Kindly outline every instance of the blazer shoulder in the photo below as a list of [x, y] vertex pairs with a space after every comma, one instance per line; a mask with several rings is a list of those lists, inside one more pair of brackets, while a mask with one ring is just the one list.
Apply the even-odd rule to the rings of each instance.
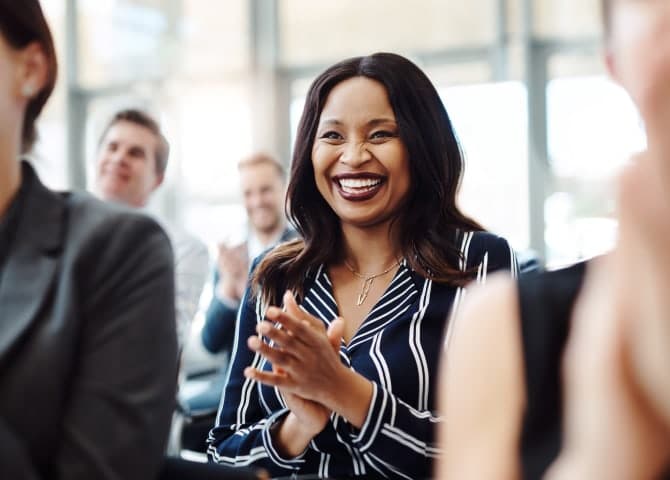
[[471, 232], [472, 236], [471, 245], [477, 249], [486, 250], [494, 250], [507, 249], [509, 248], [509, 244], [506, 239], [493, 233], [485, 231], [478, 231], [476, 232]]
[[516, 272], [517, 268], [516, 255], [506, 239], [490, 232], [482, 231], [476, 232], [464, 232], [461, 249], [466, 257], [468, 266], [471, 268], [480, 265], [485, 259], [489, 271], [504, 269]]
[[171, 251], [171, 244], [168, 234], [156, 220], [145, 214], [121, 205], [102, 201], [85, 192], [69, 192], [62, 194], [69, 211], [69, 240], [75, 243], [84, 244], [90, 242], [97, 243], [118, 242], [131, 244], [149, 238], [163, 244]]
[[62, 193], [68, 210], [67, 230], [65, 248], [70, 254], [76, 258], [75, 262], [83, 266], [85, 271], [102, 273], [118, 269], [126, 265], [133, 265], [134, 270], [140, 272], [153, 268], [169, 270], [172, 276], [174, 271], [174, 251], [169, 235], [159, 223], [149, 215], [125, 206], [100, 200], [85, 192]]

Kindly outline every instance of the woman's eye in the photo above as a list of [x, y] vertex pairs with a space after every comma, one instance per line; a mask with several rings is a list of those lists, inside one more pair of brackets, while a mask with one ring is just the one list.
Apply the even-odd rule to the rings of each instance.
[[334, 140], [339, 140], [343, 137], [340, 134], [334, 131], [329, 131], [324, 133], [319, 137], [323, 139]]
[[390, 131], [382, 130], [374, 132], [369, 136], [373, 139], [380, 139], [391, 138], [396, 136], [396, 134]]

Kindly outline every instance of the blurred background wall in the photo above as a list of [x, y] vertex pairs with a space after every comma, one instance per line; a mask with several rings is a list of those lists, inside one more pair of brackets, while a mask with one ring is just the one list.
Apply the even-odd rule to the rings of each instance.
[[341, 0], [332, 3], [319, 0], [42, 0], [55, 34], [61, 61], [61, 74], [56, 92], [39, 127], [40, 139], [34, 162], [48, 185], [57, 188], [90, 188], [98, 135], [108, 119], [119, 108], [136, 105], [152, 112], [163, 124], [172, 147], [167, 182], [151, 207], [180, 223], [212, 245], [221, 240], [234, 241], [243, 234], [245, 217], [239, 198], [236, 163], [243, 155], [259, 148], [278, 153], [286, 164], [290, 163], [292, 142], [309, 83], [323, 68], [343, 58], [390, 50], [410, 57], [426, 71], [436, 85], [452, 119], [466, 156], [466, 173], [460, 199], [463, 208], [491, 230], [508, 238], [517, 250], [533, 249], [554, 266], [605, 251], [615, 238], [611, 176], [645, 140], [634, 108], [623, 92], [606, 78], [601, 59], [599, 1], [595, 0]]

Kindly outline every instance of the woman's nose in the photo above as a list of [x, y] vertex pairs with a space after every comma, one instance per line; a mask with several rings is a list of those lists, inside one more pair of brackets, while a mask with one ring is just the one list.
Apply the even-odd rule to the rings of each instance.
[[372, 157], [367, 145], [365, 142], [352, 142], [346, 144], [341, 156], [340, 161], [345, 164], [351, 167], [357, 167], [369, 161]]

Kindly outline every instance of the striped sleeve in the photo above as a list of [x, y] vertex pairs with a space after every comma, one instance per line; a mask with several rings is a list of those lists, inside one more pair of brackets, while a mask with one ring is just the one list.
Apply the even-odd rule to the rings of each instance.
[[279, 410], [268, 416], [263, 409], [257, 384], [244, 376], [243, 371], [247, 366], [260, 367], [263, 358], [246, 347], [246, 339], [255, 333], [256, 324], [262, 317], [260, 304], [249, 301], [249, 291], [247, 291], [238, 314], [233, 352], [233, 363], [231, 367], [219, 408], [215, 425], [208, 437], [208, 457], [211, 461], [231, 466], [247, 466], [252, 465], [264, 468], [274, 476], [286, 476], [298, 471], [304, 461], [301, 456], [289, 459], [283, 458], [273, 443], [272, 428], [288, 414], [288, 409]]
[[[461, 259], [460, 266], [461, 270], [473, 270], [477, 273], [474, 282], [478, 284], [485, 284], [490, 273], [508, 271], [512, 278], [517, 278], [519, 270], [516, 253], [505, 239], [487, 232], [465, 232], [462, 237], [460, 247]], [[457, 289], [450, 313], [444, 340], [444, 348], [448, 347], [458, 317], [457, 313], [467, 294], [467, 285]]]
[[508, 242], [503, 238], [487, 232], [472, 232], [466, 235], [471, 235], [470, 250], [467, 260], [467, 264], [468, 268], [477, 268], [477, 283], [485, 283], [486, 275], [497, 271], [507, 271], [515, 279], [518, 275], [518, 265], [516, 254]]
[[360, 430], [352, 429], [351, 440], [354, 447], [358, 450], [369, 467], [385, 478], [411, 479], [416, 478], [428, 478], [431, 474], [430, 468], [431, 460], [440, 456], [440, 451], [434, 438], [434, 433], [441, 418], [430, 411], [420, 411], [407, 404], [382, 387], [373, 382], [373, 396], [366, 419]]

